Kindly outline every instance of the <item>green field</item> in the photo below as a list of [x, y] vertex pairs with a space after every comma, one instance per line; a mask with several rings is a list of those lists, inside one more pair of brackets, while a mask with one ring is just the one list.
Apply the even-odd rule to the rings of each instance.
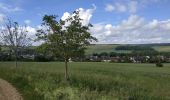
[[129, 53], [132, 51], [124, 50], [115, 50], [116, 47], [120, 45], [112, 44], [97, 44], [95, 45], [91, 45], [87, 47], [86, 51], [86, 55], [90, 55], [94, 53], [100, 53], [104, 52], [111, 53], [109, 52], [123, 53]]
[[153, 48], [158, 51], [161, 52], [170, 52], [170, 46], [154, 46]]
[[[112, 52], [121, 53], [129, 53], [132, 51], [124, 50], [116, 50], [114, 49], [118, 46], [120, 46], [120, 44], [98, 44], [94, 45], [91, 45], [87, 47], [86, 54], [87, 55], [95, 53], [107, 52], [108, 53]], [[147, 44], [146, 45], [151, 47], [155, 49], [156, 51], [163, 52], [170, 52], [170, 45], [165, 45], [161, 44], [163, 45], [156, 44], [158, 45]], [[133, 46], [133, 45], [134, 44], [130, 45]], [[125, 43], [124, 45], [126, 45]], [[140, 46], [139, 44], [138, 46]]]
[[153, 64], [139, 64], [117, 63], [89, 62], [85, 62], [81, 63], [77, 62], [69, 63], [70, 80], [67, 82], [64, 78], [64, 63], [60, 62], [25, 62], [19, 63], [20, 68], [15, 69], [13, 62], [0, 62], [0, 77], [12, 83], [19, 91], [23, 96], [25, 100], [169, 100], [170, 98], [170, 64], [164, 64], [163, 68], [154, 67], [156, 66]]

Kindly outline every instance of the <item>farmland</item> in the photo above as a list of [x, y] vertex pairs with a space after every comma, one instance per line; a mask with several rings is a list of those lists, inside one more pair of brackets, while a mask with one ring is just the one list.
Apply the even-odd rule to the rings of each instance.
[[139, 64], [119, 63], [87, 62], [75, 62], [69, 63], [70, 80], [65, 82], [64, 75], [64, 63], [60, 62], [19, 62], [19, 68], [16, 69], [14, 66], [14, 62], [0, 62], [0, 77], [8, 81], [14, 85], [19, 91], [23, 96], [25, 100], [84, 100], [130, 100], [152, 100], [150, 99], [159, 100], [166, 100], [170, 99], [170, 85], [169, 87], [170, 79], [170, 64], [164, 64], [163, 68], [154, 67], [156, 66], [153, 64]]
[[[95, 45], [91, 45], [87, 47], [86, 53], [87, 55], [95, 53], [107, 52], [108, 53], [112, 52], [121, 53], [129, 53], [132, 51], [126, 50], [115, 50], [116, 47], [121, 46], [121, 44], [97, 44]], [[137, 47], [138, 46], [145, 46], [143, 47], [148, 46], [152, 48], [157, 51], [162, 52], [170, 52], [170, 44], [136, 44]], [[130, 46], [134, 46], [135, 44], [129, 44]]]
[[154, 46], [153, 48], [158, 51], [163, 52], [170, 52], [170, 46]]

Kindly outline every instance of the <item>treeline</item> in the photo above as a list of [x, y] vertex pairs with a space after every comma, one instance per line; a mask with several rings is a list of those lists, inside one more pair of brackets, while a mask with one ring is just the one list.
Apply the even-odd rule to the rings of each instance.
[[123, 46], [118, 46], [114, 49], [117, 50], [125, 50], [138, 51], [154, 51], [154, 49], [148, 46], [136, 46], [127, 45]]
[[159, 56], [170, 57], [170, 52], [161, 52], [153, 51], [155, 52], [151, 51], [149, 52], [147, 51], [133, 51], [130, 53], [121, 53], [111, 52], [109, 53], [105, 52], [97, 53], [93, 53], [92, 56], [96, 56], [100, 57], [105, 56], [111, 57], [115, 57], [120, 56], [118, 57], [126, 56], [130, 56], [128, 57], [133, 56]]
[[[57, 61], [64, 61], [64, 57], [60, 55], [52, 53], [51, 50], [47, 49], [49, 48], [44, 48], [44, 46], [38, 46], [36, 47], [30, 47], [26, 48], [18, 49], [18, 53], [17, 51], [18, 56], [17, 57], [18, 61], [29, 61], [42, 62]], [[15, 59], [15, 54], [7, 47], [0, 47], [0, 61], [15, 61], [16, 57]], [[79, 60], [84, 58], [85, 58], [85, 57], [84, 53], [77, 53], [77, 56], [76, 54], [74, 59], [77, 61], [81, 61], [83, 60]], [[6, 49], [1, 49], [4, 48]]]
[[[147, 63], [154, 63], [158, 61], [159, 59], [160, 58], [162, 62], [170, 62], [170, 52], [159, 52], [154, 50], [147, 47], [146, 48], [148, 49], [139, 49], [141, 48], [140, 46], [137, 50], [131, 49], [132, 51], [128, 53], [121, 53], [113, 52], [107, 53], [109, 52], [94, 53], [90, 55], [85, 55], [85, 52], [76, 53], [75, 57], [70, 58], [71, 61], [103, 61], [107, 60], [113, 62], [121, 62], [130, 63], [134, 62]], [[57, 61], [64, 61], [64, 59], [62, 56], [52, 53], [50, 49], [45, 47], [46, 46], [37, 46], [39, 47], [23, 48], [18, 50], [18, 60], [21, 61], [33, 61], [40, 62]], [[6, 49], [0, 49], [0, 61], [13, 61], [15, 60], [15, 56], [6, 46]], [[129, 47], [125, 49], [128, 50], [126, 49], [130, 50]], [[123, 48], [125, 48], [124, 46]]]
[[147, 51], [133, 51], [130, 53], [118, 53], [114, 52], [106, 53], [108, 52], [97, 53], [93, 53], [93, 54], [90, 59], [92, 60], [90, 61], [95, 61], [99, 62], [103, 61], [110, 62], [125, 63], [158, 63], [156, 62], [170, 63], [170, 52], [161, 52], [153, 51], [155, 52], [151, 51], [149, 52]]

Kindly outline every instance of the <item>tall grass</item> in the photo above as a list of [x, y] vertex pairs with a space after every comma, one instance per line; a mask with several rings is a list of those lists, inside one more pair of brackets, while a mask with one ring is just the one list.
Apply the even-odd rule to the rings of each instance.
[[169, 100], [170, 98], [170, 64], [165, 64], [165, 67], [161, 68], [158, 68], [151, 64], [128, 64], [98, 63], [69, 63], [70, 75], [70, 82], [65, 81], [64, 76], [64, 63], [55, 62], [45, 63], [38, 63], [33, 62], [25, 63], [20, 63], [20, 68], [15, 69], [12, 62], [6, 62], [0, 63], [0, 77], [7, 80], [13, 84], [20, 92], [23, 96], [25, 100]]

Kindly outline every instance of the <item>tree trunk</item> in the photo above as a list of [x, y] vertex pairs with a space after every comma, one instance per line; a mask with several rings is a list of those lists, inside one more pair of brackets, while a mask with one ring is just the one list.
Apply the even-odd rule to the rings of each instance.
[[15, 64], [16, 69], [18, 66], [18, 61], [16, 59]]
[[15, 53], [15, 66], [17, 69], [18, 65], [18, 50], [16, 48]]
[[65, 59], [65, 79], [68, 80], [69, 79], [68, 72], [68, 61], [69, 60]]
[[18, 62], [16, 57], [15, 64], [16, 69], [18, 66]]

